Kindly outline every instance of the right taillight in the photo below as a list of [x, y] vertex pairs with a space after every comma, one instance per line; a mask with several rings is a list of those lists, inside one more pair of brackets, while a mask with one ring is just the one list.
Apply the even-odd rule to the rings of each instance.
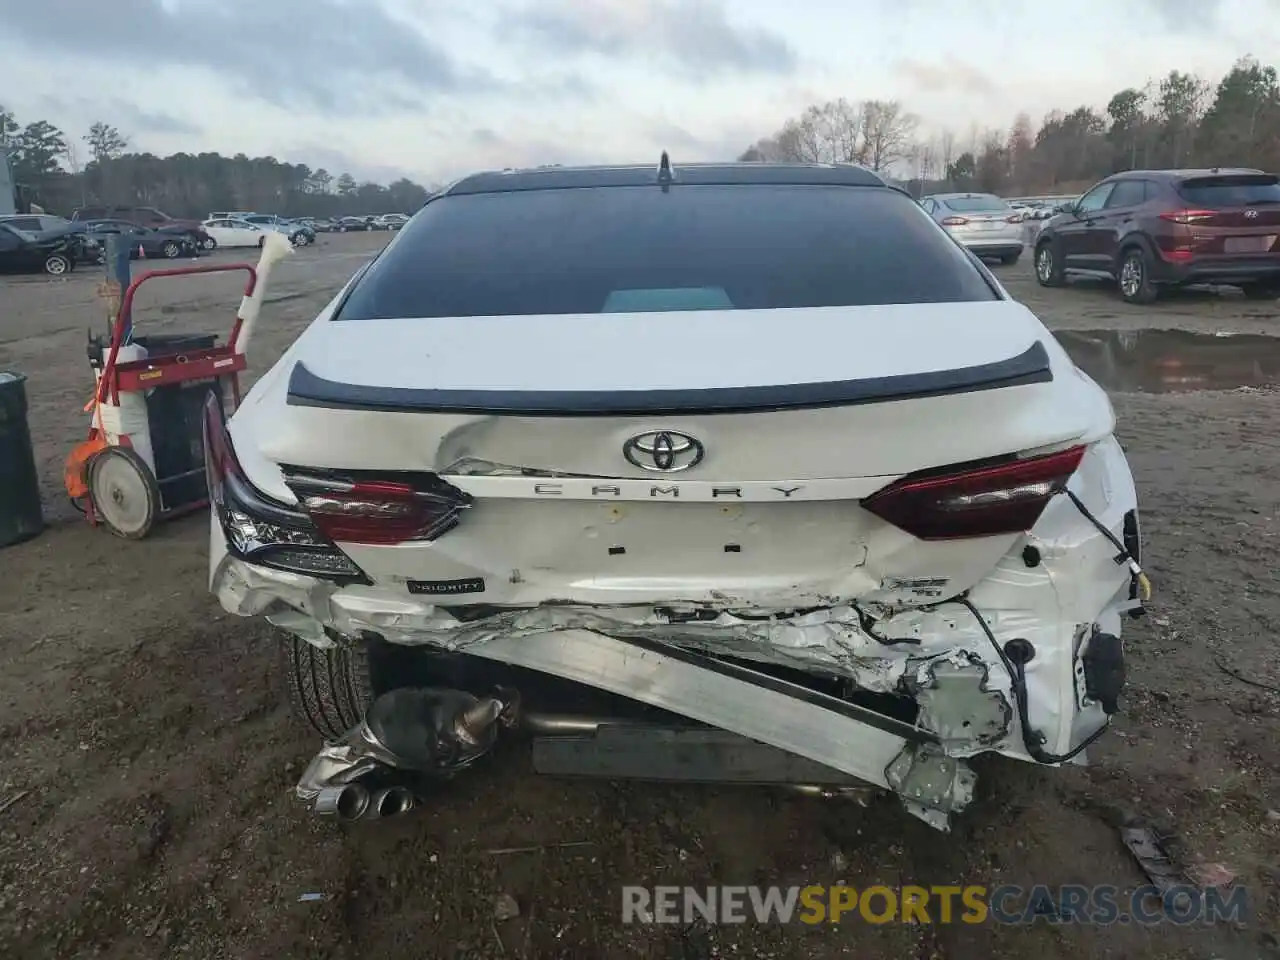
[[1216, 211], [1197, 209], [1181, 209], [1158, 214], [1161, 219], [1183, 225], [1189, 225], [1209, 222], [1215, 219], [1217, 215]]
[[919, 539], [932, 541], [993, 536], [1024, 532], [1033, 528], [1052, 496], [1062, 492], [1084, 456], [1086, 447], [1078, 446], [1047, 455], [1014, 460], [994, 465], [903, 477], [862, 501], [862, 506], [875, 515]]

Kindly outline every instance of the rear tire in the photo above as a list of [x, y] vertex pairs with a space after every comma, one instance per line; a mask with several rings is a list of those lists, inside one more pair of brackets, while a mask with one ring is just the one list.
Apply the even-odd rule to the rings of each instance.
[[319, 649], [289, 633], [282, 637], [286, 677], [294, 710], [301, 721], [327, 739], [336, 739], [360, 721], [374, 697], [369, 650], [365, 644]]
[[1158, 291], [1151, 279], [1150, 257], [1142, 246], [1131, 246], [1121, 250], [1117, 275], [1117, 282], [1123, 300], [1128, 303], [1139, 305], [1147, 305], [1153, 303], [1158, 297]]
[[1248, 284], [1240, 287], [1246, 299], [1264, 301], [1280, 299], [1280, 286], [1265, 284]]
[[1063, 285], [1065, 281], [1065, 272], [1058, 252], [1052, 241], [1045, 241], [1035, 247], [1035, 270], [1037, 282], [1044, 287], [1058, 287]]
[[1010, 254], [1002, 255], [999, 259], [1001, 264], [1007, 266], [1015, 265], [1019, 260], [1021, 255], [1019, 252], [1014, 254]]
[[181, 253], [181, 246], [175, 241], [167, 241], [162, 248], [162, 252], [165, 258], [172, 259], [178, 258]]
[[64, 254], [52, 254], [46, 258], [43, 266], [44, 272], [51, 276], [63, 276], [71, 272], [74, 267], [72, 259]]

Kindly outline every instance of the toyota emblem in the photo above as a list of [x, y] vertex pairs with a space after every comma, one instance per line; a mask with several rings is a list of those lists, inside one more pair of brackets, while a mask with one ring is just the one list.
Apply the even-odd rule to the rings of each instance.
[[687, 470], [698, 464], [705, 456], [705, 448], [697, 439], [683, 433], [668, 431], [653, 431], [631, 437], [623, 446], [623, 454], [630, 463], [646, 471], [669, 473]]

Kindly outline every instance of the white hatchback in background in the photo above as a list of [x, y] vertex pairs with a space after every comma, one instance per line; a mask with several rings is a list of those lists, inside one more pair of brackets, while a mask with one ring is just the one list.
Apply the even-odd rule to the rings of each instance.
[[226, 610], [283, 628], [302, 713], [328, 740], [295, 789], [319, 811], [354, 816], [407, 809], [422, 775], [449, 775], [489, 749], [501, 728], [533, 730], [535, 769], [563, 774], [784, 783], [826, 792], [868, 782], [899, 794], [911, 812], [942, 828], [973, 796], [968, 758], [988, 751], [1051, 766], [1076, 757], [1107, 728], [1123, 685], [1122, 618], [1143, 611], [1136, 493], [1106, 394], [1077, 368], [1038, 319], [899, 190], [851, 165], [667, 165], [658, 167], [559, 168], [476, 174], [439, 193], [339, 294], [254, 387], [231, 419], [211, 401], [205, 423], [211, 502], [210, 586]]
[[930, 195], [920, 199], [922, 208], [957, 241], [980, 257], [995, 259], [1006, 265], [1016, 263], [1024, 249], [1024, 216], [1003, 199], [991, 194], [968, 193]]
[[236, 219], [225, 218], [205, 220], [202, 225], [208, 235], [218, 247], [262, 247], [266, 234], [274, 230]]

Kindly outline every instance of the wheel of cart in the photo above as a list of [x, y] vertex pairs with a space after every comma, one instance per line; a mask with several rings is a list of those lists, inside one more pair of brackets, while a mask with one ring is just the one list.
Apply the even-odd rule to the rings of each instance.
[[134, 335], [130, 308], [140, 285], [159, 278], [223, 272], [247, 272], [245, 299], [252, 297], [259, 273], [250, 264], [226, 264], [165, 269], [148, 272], [132, 281], [122, 295], [109, 340], [89, 336], [88, 358], [95, 375], [95, 393], [85, 408], [91, 419], [88, 436], [67, 458], [64, 480], [68, 494], [92, 525], [102, 525], [118, 537], [143, 540], [158, 521], [199, 509], [207, 505], [202, 434], [202, 412], [210, 393], [233, 410], [240, 402], [239, 374], [246, 366], [245, 354], [237, 349], [242, 321], [237, 317], [224, 345], [212, 334], [166, 334]]

